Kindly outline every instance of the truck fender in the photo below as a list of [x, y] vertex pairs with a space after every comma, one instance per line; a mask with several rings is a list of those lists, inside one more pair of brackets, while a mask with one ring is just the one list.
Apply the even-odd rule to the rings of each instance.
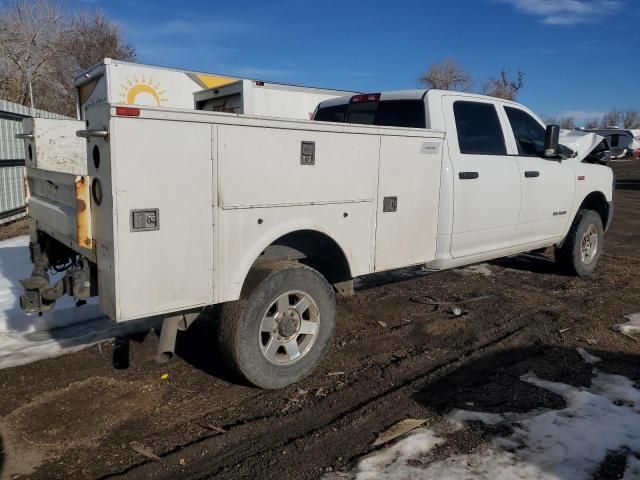
[[600, 191], [593, 191], [586, 195], [574, 210], [573, 215], [565, 230], [562, 241], [556, 246], [562, 247], [567, 236], [579, 211], [585, 209], [592, 210], [598, 213], [602, 219], [602, 223], [606, 231], [610, 225], [613, 215], [613, 202], [608, 201], [604, 193]]
[[256, 262], [267, 249], [276, 242], [283, 237], [301, 232], [312, 232], [322, 236], [333, 242], [339, 249], [347, 265], [349, 272], [354, 272], [354, 266], [352, 263], [352, 256], [347, 241], [336, 232], [318, 225], [310, 219], [302, 222], [298, 219], [278, 225], [266, 232], [259, 238], [255, 241], [253, 246], [247, 250], [241, 261], [239, 268], [235, 269], [236, 273], [233, 279], [229, 286], [225, 296], [221, 301], [228, 301], [237, 300], [240, 296], [241, 291], [250, 271]]

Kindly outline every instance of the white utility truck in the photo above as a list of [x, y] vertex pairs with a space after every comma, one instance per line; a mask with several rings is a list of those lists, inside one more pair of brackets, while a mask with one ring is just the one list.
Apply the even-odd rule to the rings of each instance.
[[[441, 270], [552, 246], [562, 267], [580, 276], [592, 273], [603, 249], [603, 235], [612, 218], [612, 171], [603, 164], [607, 156], [601, 136], [575, 131], [561, 137], [558, 126], [546, 126], [533, 112], [516, 103], [467, 93], [417, 90], [348, 96], [320, 102], [313, 121], [262, 117], [179, 108], [122, 104], [106, 90], [117, 81], [107, 64], [78, 81], [80, 121], [54, 123], [38, 131], [38, 123], [25, 121], [33, 275], [23, 281], [22, 307], [29, 312], [45, 312], [65, 293], [81, 301], [97, 294], [105, 315], [118, 322], [153, 316], [165, 317], [160, 340], [160, 352], [172, 352], [177, 329], [186, 329], [203, 308], [218, 304], [220, 347], [233, 369], [253, 384], [268, 388], [282, 387], [303, 378], [318, 365], [332, 338], [336, 315], [335, 292], [351, 295], [355, 277], [418, 265]], [[47, 272], [67, 269], [63, 279], [51, 286]]]

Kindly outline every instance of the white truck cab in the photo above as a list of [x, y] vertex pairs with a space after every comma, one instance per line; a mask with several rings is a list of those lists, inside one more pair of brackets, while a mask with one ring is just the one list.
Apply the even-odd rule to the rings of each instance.
[[[349, 95], [320, 101], [312, 121], [199, 110], [189, 107], [126, 104], [109, 94], [108, 86], [123, 78], [123, 70], [109, 67], [79, 80], [81, 120], [39, 128], [37, 123], [25, 123], [25, 148], [33, 154], [27, 164], [33, 274], [23, 281], [22, 307], [29, 312], [44, 312], [63, 294], [82, 300], [97, 294], [104, 313], [117, 322], [152, 316], [165, 317], [158, 353], [171, 355], [177, 330], [184, 329], [208, 306], [219, 305], [219, 346], [232, 367], [253, 384], [270, 389], [288, 385], [311, 373], [326, 352], [335, 328], [335, 293], [353, 295], [353, 279], [378, 272], [420, 265], [439, 270], [552, 246], [561, 267], [581, 276], [592, 273], [602, 252], [604, 232], [613, 215], [611, 174], [601, 136], [578, 132], [561, 134], [557, 126], [546, 127], [534, 113], [517, 103], [466, 93], [421, 90]], [[67, 269], [63, 279], [51, 286], [47, 272]]]
[[546, 126], [535, 113], [520, 104], [491, 97], [467, 93], [431, 90], [412, 90], [377, 94], [366, 94], [327, 100], [319, 105], [314, 116], [315, 120], [425, 128], [445, 131], [447, 136], [443, 149], [438, 220], [438, 244], [437, 259], [428, 266], [443, 269], [561, 243], [580, 208], [590, 205], [598, 212], [606, 229], [612, 217], [611, 191], [613, 175], [609, 168], [600, 164], [607, 161], [601, 136], [579, 132], [566, 132], [559, 140], [571, 153], [546, 157], [544, 153]]

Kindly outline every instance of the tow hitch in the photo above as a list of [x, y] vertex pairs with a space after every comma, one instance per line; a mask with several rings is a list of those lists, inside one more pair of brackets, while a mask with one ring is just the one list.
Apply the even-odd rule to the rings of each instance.
[[35, 266], [31, 277], [20, 281], [25, 291], [20, 297], [20, 308], [27, 313], [42, 313], [50, 310], [54, 307], [56, 300], [64, 295], [73, 296], [76, 301], [84, 301], [92, 296], [91, 269], [90, 261], [83, 257], [78, 257], [65, 272], [64, 276], [54, 284], [50, 284], [48, 271], [49, 265], [47, 257], [43, 255], [38, 244], [31, 244], [33, 262]]

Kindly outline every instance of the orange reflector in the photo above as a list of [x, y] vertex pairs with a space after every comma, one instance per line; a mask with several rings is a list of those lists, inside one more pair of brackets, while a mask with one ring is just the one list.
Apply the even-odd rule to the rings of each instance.
[[127, 107], [116, 107], [116, 114], [117, 116], [121, 116], [138, 117], [140, 114], [140, 110], [139, 108]]
[[578, 176], [578, 181], [583, 181], [585, 180], [585, 176]]

